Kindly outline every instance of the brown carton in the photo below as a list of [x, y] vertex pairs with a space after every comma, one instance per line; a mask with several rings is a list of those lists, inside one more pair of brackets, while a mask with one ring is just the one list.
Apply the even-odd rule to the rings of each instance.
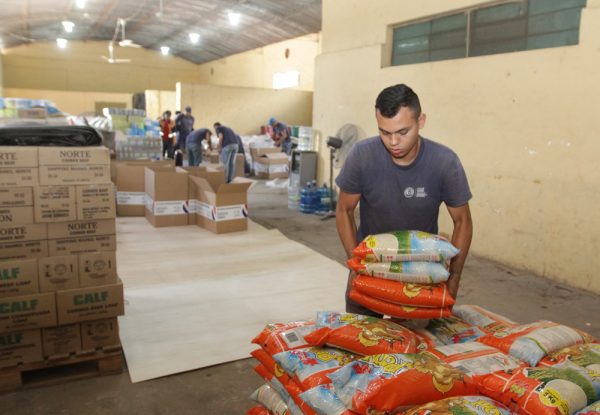
[[141, 179], [142, 192], [144, 191], [143, 186], [144, 175], [143, 171], [143, 167], [148, 166], [175, 167], [175, 163], [174, 159], [158, 160], [117, 160], [111, 159], [110, 165], [111, 179], [113, 183], [117, 184], [118, 167], [122, 165], [136, 166], [141, 167], [141, 174], [138, 175]]
[[146, 218], [154, 227], [177, 226], [188, 225], [188, 173], [184, 170], [180, 168], [162, 167], [145, 167], [145, 192]]
[[120, 316], [124, 314], [124, 309], [123, 286], [121, 280], [117, 283], [103, 286], [82, 288], [70, 290], [57, 291], [56, 296], [57, 305], [58, 323], [62, 325], [79, 322], [103, 319]]
[[205, 173], [207, 171], [207, 167], [203, 166], [199, 166], [197, 167], [186, 167], [182, 168], [187, 171], [188, 175], [188, 224], [192, 225], [196, 224], [196, 212], [195, 210], [198, 202], [197, 187], [195, 183], [191, 180], [189, 178], [194, 177], [202, 177]]
[[76, 195], [74, 186], [37, 186], [33, 188], [34, 200], [34, 214], [36, 223], [46, 223], [70, 221], [76, 220]]
[[74, 185], [81, 184], [104, 183], [110, 181], [110, 160], [108, 148], [100, 146], [95, 147], [39, 147], [39, 181], [40, 185], [63, 185], [67, 184]]
[[79, 324], [70, 324], [72, 325], [67, 325], [42, 329], [42, 334], [43, 356], [48, 357], [66, 355], [73, 353], [77, 353], [82, 350], [81, 335], [81, 329]]
[[0, 260], [35, 258], [46, 257], [49, 253], [47, 240], [39, 240], [37, 241], [18, 242], [6, 243], [0, 243]]
[[76, 206], [77, 220], [112, 219], [116, 217], [115, 187], [110, 181], [109, 183], [85, 185], [76, 186]]
[[32, 205], [27, 207], [0, 207], [0, 224], [5, 225], [17, 225], [30, 224], [34, 223], [34, 210]]
[[16, 332], [0, 334], [0, 368], [16, 366], [15, 365], [43, 361], [42, 350], [41, 332], [38, 328], [33, 330], [17, 331]]
[[101, 220], [92, 220], [84, 221], [64, 222], [48, 224], [48, 251], [50, 256], [79, 254], [88, 252], [99, 251], [116, 251], [116, 228], [114, 219], [103, 219]]
[[220, 156], [219, 152], [213, 150], [209, 153], [208, 158], [209, 162], [213, 164], [219, 164], [220, 162]]
[[38, 147], [12, 146], [0, 146], [0, 187], [34, 186], [38, 184]]
[[39, 281], [39, 288], [40, 292], [53, 292], [59, 290], [71, 289], [79, 287], [78, 268], [78, 257], [75, 255], [67, 255], [63, 256], [55, 256], [38, 259]]
[[267, 153], [255, 158], [253, 158], [255, 175], [259, 178], [271, 179], [278, 178], [287, 178], [289, 173], [288, 158], [287, 154], [279, 152], [280, 153]]
[[86, 322], [81, 323], [81, 329], [82, 347], [84, 351], [94, 350], [100, 348], [120, 346], [119, 329], [117, 318], [106, 319]]
[[245, 177], [245, 158], [244, 154], [236, 154], [235, 163], [235, 177]]
[[226, 185], [224, 175], [220, 172], [209, 172], [207, 171], [203, 177], [190, 177], [197, 187], [198, 202], [195, 207], [197, 221], [197, 225], [218, 234], [239, 231], [247, 230], [247, 190], [252, 185], [252, 181], [240, 178], [236, 178], [230, 183]]
[[29, 224], [27, 225], [18, 225], [4, 226], [0, 225], [0, 260], [10, 259], [31, 258], [36, 258], [48, 255], [47, 236], [47, 224]]
[[0, 261], [0, 298], [32, 294], [39, 292], [38, 273], [38, 265], [36, 259], [23, 259], [21, 260], [10, 260]]
[[156, 161], [147, 160], [137, 161], [123, 161], [111, 162], [111, 176], [114, 170], [114, 182], [117, 188], [117, 216], [145, 216], [145, 166], [166, 167], [175, 167], [173, 159]]
[[0, 187], [0, 207], [33, 207], [33, 187]]
[[0, 298], [0, 333], [7, 333], [15, 331], [57, 326], [56, 300], [54, 293], [40, 293], [29, 295], [4, 298]]
[[106, 285], [112, 284], [117, 282], [116, 253], [107, 251], [108, 252], [94, 252], [82, 254], [79, 255], [79, 281], [80, 287], [88, 287]]

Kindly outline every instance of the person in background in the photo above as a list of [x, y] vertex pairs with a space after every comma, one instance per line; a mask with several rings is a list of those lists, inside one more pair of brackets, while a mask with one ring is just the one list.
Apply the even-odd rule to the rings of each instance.
[[174, 122], [171, 118], [171, 111], [167, 110], [163, 114], [159, 121], [159, 125], [161, 130], [162, 144], [162, 158], [168, 157], [169, 158], [173, 158], [173, 138], [172, 131], [174, 126]]
[[[449, 292], [456, 299], [462, 270], [471, 244], [473, 226], [468, 202], [472, 196], [465, 172], [458, 156], [448, 147], [423, 137], [419, 133], [425, 124], [426, 116], [422, 113], [419, 98], [411, 88], [402, 84], [383, 89], [376, 99], [375, 114], [379, 135], [359, 141], [351, 148], [336, 182], [340, 190], [336, 211], [336, 225], [341, 242], [349, 258], [358, 242], [369, 235], [399, 230], [416, 230], [437, 234], [439, 209], [442, 201], [446, 206], [454, 226], [450, 242], [461, 251], [450, 261], [448, 286]], [[346, 310], [353, 313], [378, 315], [348, 298], [348, 291], [356, 274], [351, 272], [348, 279], [348, 289], [346, 293]], [[354, 212], [360, 201], [360, 224], [357, 231]]]
[[238, 151], [238, 143], [235, 132], [230, 128], [222, 125], [218, 122], [214, 122], [215, 133], [219, 139], [218, 150], [220, 154], [221, 161], [225, 166], [225, 171], [226, 183], [230, 183], [235, 175], [235, 156]]
[[292, 146], [290, 132], [287, 126], [283, 123], [278, 121], [273, 117], [271, 117], [268, 122], [272, 129], [271, 137], [275, 143], [275, 146], [281, 147], [282, 151], [283, 152], [289, 155], [291, 154]]
[[187, 136], [193, 131], [195, 119], [191, 114], [192, 110], [190, 106], [187, 106], [184, 113], [180, 113], [175, 120], [175, 126], [174, 130], [178, 133], [176, 145], [176, 148], [178, 148], [185, 152], [185, 148]]
[[209, 149], [211, 148], [211, 139], [212, 133], [209, 129], [205, 128], [199, 128], [201, 129], [194, 130], [187, 136], [186, 141], [186, 146], [188, 157], [188, 165], [195, 167], [202, 163], [202, 151], [203, 153], [202, 141], [204, 140], [208, 141]]
[[244, 158], [244, 174], [246, 177], [250, 175], [251, 171], [250, 166], [246, 159], [245, 152], [242, 139], [241, 139], [240, 135], [236, 134], [236, 138], [238, 143], [238, 149], [237, 154], [241, 154]]

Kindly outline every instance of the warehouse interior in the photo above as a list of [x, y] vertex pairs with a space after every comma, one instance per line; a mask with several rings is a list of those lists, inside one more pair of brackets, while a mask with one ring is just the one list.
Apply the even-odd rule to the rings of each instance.
[[[600, 123], [595, 113], [600, 104], [600, 0], [422, 0], [297, 0], [282, 2], [270, 0], [9, 0], [0, 10], [0, 130], [50, 125], [63, 116], [73, 125], [104, 117], [113, 121], [95, 130], [112, 137], [112, 148], [103, 137], [115, 190], [112, 221], [116, 236], [115, 255], [122, 296], [118, 333], [123, 348], [104, 348], [115, 370], [101, 368], [109, 359], [80, 358], [80, 351], [30, 364], [12, 356], [8, 325], [0, 328], [6, 339], [0, 345], [0, 405], [12, 413], [94, 413], [310, 414], [402, 413], [432, 400], [406, 402], [393, 408], [365, 407], [342, 398], [343, 413], [307, 405], [284, 385], [288, 396], [269, 383], [281, 402], [278, 410], [252, 394], [269, 380], [255, 369], [257, 361], [248, 354], [263, 345], [250, 343], [267, 324], [311, 320], [320, 311], [344, 311], [348, 256], [339, 238], [336, 218], [328, 218], [341, 191], [334, 184], [353, 145], [380, 134], [374, 108], [377, 95], [389, 85], [408, 84], [418, 95], [427, 120], [420, 135], [450, 148], [461, 160], [472, 195], [469, 205], [474, 229], [455, 304], [480, 306], [519, 324], [547, 321], [571, 328], [583, 340], [560, 347], [589, 344], [597, 366], [587, 372], [596, 391], [584, 404], [564, 396], [566, 412], [552, 405], [533, 408], [511, 396], [478, 393], [507, 406], [505, 414], [600, 414], [600, 345], [600, 325], [599, 232], [600, 172], [594, 162], [600, 152]], [[206, 151], [199, 171], [188, 164], [188, 153], [181, 151], [186, 178], [161, 147], [154, 167], [147, 163], [151, 157], [125, 154], [125, 145], [142, 145], [167, 110], [184, 112], [190, 106], [195, 129], [208, 128], [218, 143], [215, 121], [232, 128], [240, 136], [246, 151], [226, 196], [213, 184], [224, 182], [222, 154]], [[160, 173], [165, 173], [164, 189], [183, 188], [186, 202], [196, 197], [218, 208], [220, 203], [245, 207], [235, 226], [203, 219], [199, 209], [169, 221], [155, 213], [119, 214], [119, 172], [132, 167], [153, 184], [152, 199], [161, 200]], [[311, 180], [331, 192], [319, 215], [303, 212], [304, 181], [293, 184], [294, 175], [310, 168]], [[270, 117], [289, 125], [295, 150], [284, 158], [271, 137]], [[444, 205], [439, 210], [439, 234], [451, 239], [454, 219]], [[137, 118], [148, 132], [137, 136], [128, 124], [115, 134], [121, 114]], [[269, 167], [259, 173], [255, 158], [263, 156]], [[1, 253], [0, 264], [24, 258]], [[28, 326], [40, 333], [61, 323], [55, 325]], [[11, 102], [27, 105], [9, 113]], [[332, 146], [331, 137], [341, 138], [341, 148]], [[59, 110], [61, 117], [50, 117], [50, 108]], [[45, 167], [40, 146], [39, 169]], [[78, 326], [95, 318], [83, 317]], [[271, 162], [284, 170], [270, 170]], [[49, 107], [41, 118], [38, 109]]]

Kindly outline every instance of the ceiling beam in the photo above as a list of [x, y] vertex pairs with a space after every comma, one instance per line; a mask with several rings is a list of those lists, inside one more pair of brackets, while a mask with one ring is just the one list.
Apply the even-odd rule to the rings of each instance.
[[[89, 39], [94, 33], [94, 32], [98, 27], [110, 14], [118, 4], [120, 0], [114, 0], [108, 4], [104, 9], [99, 17], [95, 19], [93, 24], [90, 28], [83, 40], [85, 41]], [[116, 26], [116, 20], [115, 23]]]

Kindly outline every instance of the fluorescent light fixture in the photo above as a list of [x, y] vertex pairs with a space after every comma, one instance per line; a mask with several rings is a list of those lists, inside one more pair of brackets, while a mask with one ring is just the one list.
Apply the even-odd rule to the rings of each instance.
[[59, 48], [64, 49], [67, 47], [68, 41], [67, 39], [63, 38], [57, 38], [56, 41]]
[[281, 89], [295, 87], [299, 85], [299, 71], [293, 70], [286, 72], [280, 72], [274, 73], [273, 78], [273, 89]]
[[165, 46], [161, 46], [160, 48], [162, 55], [166, 56], [167, 55], [169, 54], [170, 48], [171, 47]]
[[235, 26], [236, 26], [240, 23], [241, 17], [240, 13], [230, 12], [228, 13], [228, 17], [230, 25]]
[[72, 33], [75, 26], [75, 25], [76, 24], [71, 21], [63, 21], [61, 22], [64, 29], [67, 33]]
[[189, 37], [191, 42], [195, 44], [199, 42], [200, 36], [200, 34], [198, 33], [189, 33]]
[[84, 9], [86, 5], [86, 0], [76, 0], [75, 3], [77, 8], [82, 9]]

